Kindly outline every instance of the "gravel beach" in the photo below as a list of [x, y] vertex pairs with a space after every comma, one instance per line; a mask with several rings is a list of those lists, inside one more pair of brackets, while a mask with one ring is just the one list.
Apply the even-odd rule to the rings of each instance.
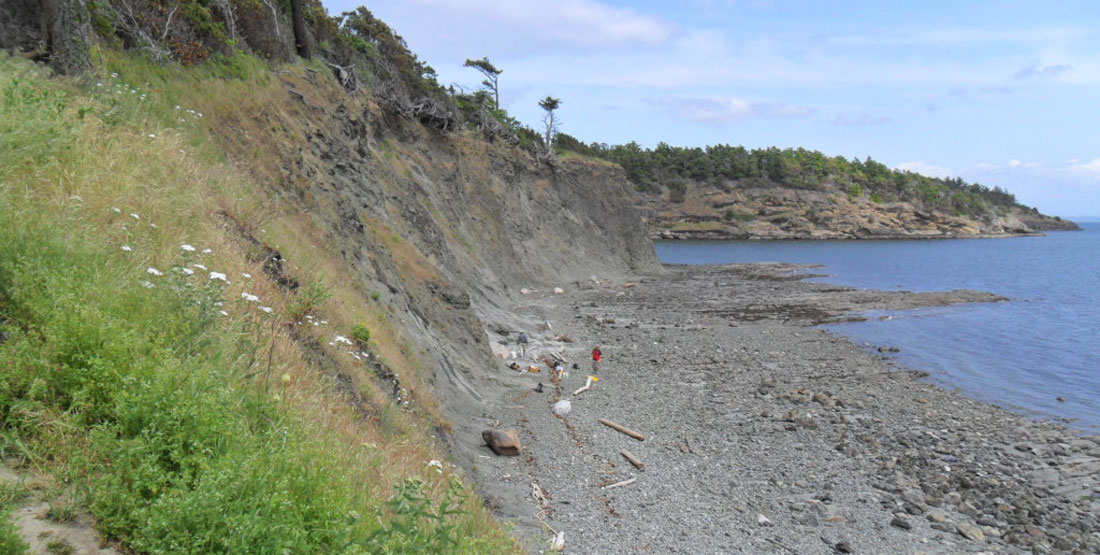
[[[473, 473], [485, 498], [532, 552], [548, 551], [553, 532], [564, 532], [565, 553], [833, 553], [1100, 552], [1100, 437], [1084, 437], [1055, 423], [1035, 421], [928, 383], [921, 371], [900, 367], [873, 348], [863, 348], [814, 326], [860, 318], [858, 311], [1002, 300], [994, 295], [971, 291], [924, 293], [866, 291], [803, 281], [805, 267], [777, 264], [669, 267], [666, 273], [629, 282], [592, 280], [554, 291], [531, 291], [512, 309], [530, 328], [489, 331], [491, 341], [517, 351], [516, 332], [525, 330], [532, 340], [524, 367], [555, 351], [579, 366], [562, 385], [551, 384], [545, 365], [540, 373], [518, 373], [500, 364], [501, 381], [514, 384], [485, 416], [496, 427], [517, 429], [524, 448], [519, 457], [496, 457], [486, 446]], [[590, 349], [601, 344], [605, 359], [590, 390], [574, 395], [590, 374]], [[602, 417], [646, 436], [642, 442], [598, 422]], [[551, 413], [553, 402], [569, 399], [573, 410], [563, 418]], [[625, 449], [644, 464], [644, 471], [633, 467], [620, 452]], [[615, 488], [603, 487], [633, 478], [637, 480]]]

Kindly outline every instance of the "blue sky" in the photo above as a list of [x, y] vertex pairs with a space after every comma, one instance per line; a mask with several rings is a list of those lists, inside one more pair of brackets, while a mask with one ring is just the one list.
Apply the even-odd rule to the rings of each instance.
[[873, 158], [889, 165], [935, 176], [949, 175], [1009, 189], [1024, 203], [1066, 217], [1100, 217], [1100, 1], [1007, 2], [1003, 1], [933, 2], [730, 0], [641, 1], [583, 0], [537, 1], [478, 0], [323, 0], [333, 14], [364, 4], [406, 39], [411, 49], [438, 71], [442, 83], [477, 87], [481, 75], [462, 65], [465, 59], [486, 56], [504, 71], [500, 78], [503, 107], [532, 127], [542, 119], [537, 100], [549, 94], [561, 98], [562, 130], [585, 141], [696, 146], [720, 143], [817, 149], [829, 155]]

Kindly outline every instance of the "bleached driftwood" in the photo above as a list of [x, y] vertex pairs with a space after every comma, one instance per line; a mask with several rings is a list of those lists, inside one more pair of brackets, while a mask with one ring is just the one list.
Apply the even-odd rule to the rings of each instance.
[[627, 485], [633, 483], [638, 479], [635, 477], [605, 486], [601, 489], [611, 489]]
[[597, 420], [603, 424], [609, 427], [634, 438], [640, 441], [645, 441], [645, 436], [627, 428], [603, 418]]
[[575, 396], [582, 392], [583, 392], [589, 389], [591, 385], [594, 381], [594, 376], [588, 376], [586, 383], [586, 385], [574, 391], [573, 394]]
[[564, 531], [559, 531], [555, 536], [550, 542], [550, 551], [558, 552], [563, 551], [565, 542], [564, 537]]

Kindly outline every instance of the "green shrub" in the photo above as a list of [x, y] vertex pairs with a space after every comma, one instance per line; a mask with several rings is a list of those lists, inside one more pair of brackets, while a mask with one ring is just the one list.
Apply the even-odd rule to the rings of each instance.
[[853, 183], [850, 187], [848, 191], [849, 198], [854, 200], [862, 197], [864, 191], [862, 185], [858, 183]]
[[[409, 479], [395, 486], [397, 494], [384, 505], [392, 514], [388, 526], [384, 526], [375, 532], [365, 544], [373, 549], [381, 548], [386, 552], [414, 552], [422, 549], [432, 553], [454, 553], [459, 544], [459, 530], [453, 518], [465, 514], [460, 508], [468, 496], [462, 483], [452, 476], [448, 489], [437, 506], [424, 492], [424, 483], [418, 479]], [[380, 521], [386, 516], [380, 509], [378, 515]]]
[[723, 219], [730, 223], [732, 221], [743, 222], [753, 221], [756, 217], [754, 214], [750, 213], [737, 212], [732, 209], [727, 209], [723, 215]]
[[351, 334], [354, 339], [365, 345], [369, 343], [371, 336], [369, 328], [362, 324], [358, 324], [352, 328]]
[[293, 299], [287, 307], [287, 316], [293, 320], [300, 319], [322, 305], [326, 301], [331, 298], [332, 294], [322, 281], [318, 281], [300, 288], [296, 293]]

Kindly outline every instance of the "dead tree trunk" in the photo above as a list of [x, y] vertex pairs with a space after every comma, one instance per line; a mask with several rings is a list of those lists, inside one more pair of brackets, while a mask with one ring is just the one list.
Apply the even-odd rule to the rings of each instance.
[[296, 51], [299, 56], [305, 59], [309, 59], [311, 55], [309, 47], [303, 8], [302, 4], [302, 0], [291, 0], [293, 27]]

